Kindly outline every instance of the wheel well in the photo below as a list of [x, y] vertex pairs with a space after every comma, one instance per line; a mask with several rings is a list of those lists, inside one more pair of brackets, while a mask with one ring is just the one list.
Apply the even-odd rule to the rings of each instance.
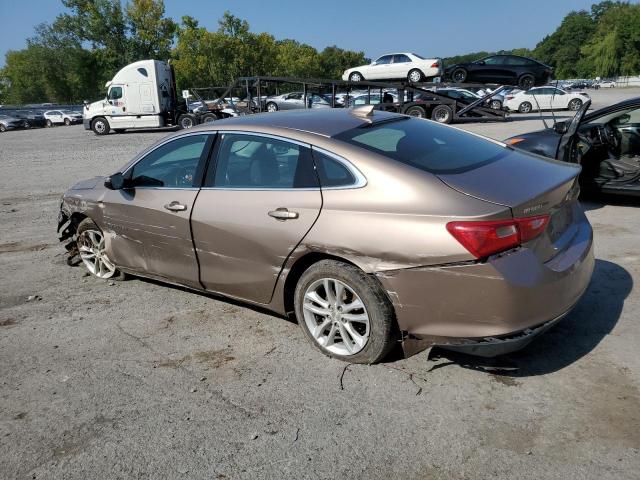
[[294, 297], [295, 289], [299, 279], [306, 270], [314, 264], [323, 260], [334, 260], [353, 265], [357, 267], [354, 263], [341, 257], [325, 253], [315, 252], [311, 252], [298, 259], [291, 268], [286, 278], [284, 288], [284, 302], [285, 312], [289, 313], [294, 311]]

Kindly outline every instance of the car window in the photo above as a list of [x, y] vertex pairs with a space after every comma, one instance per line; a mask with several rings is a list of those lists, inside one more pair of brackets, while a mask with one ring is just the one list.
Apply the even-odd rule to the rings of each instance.
[[391, 63], [392, 59], [392, 55], [385, 55], [376, 60], [376, 64], [387, 64]]
[[113, 87], [109, 90], [109, 94], [108, 98], [111, 100], [114, 100], [122, 98], [123, 94], [122, 89], [122, 87], [116, 86], [117, 87]]
[[394, 57], [393, 63], [404, 63], [411, 62], [411, 59], [407, 56], [403, 54], [395, 54]]
[[508, 57], [503, 57], [505, 61], [504, 62], [505, 65], [516, 66], [525, 65], [524, 58], [515, 56], [506, 56]]
[[209, 135], [189, 135], [169, 142], [157, 148], [148, 154], [135, 164], [132, 170], [131, 178], [134, 186], [162, 187], [171, 188], [186, 188], [194, 186], [195, 173]]
[[334, 187], [355, 185], [356, 179], [349, 169], [345, 165], [328, 155], [314, 149], [313, 154], [321, 186], [324, 187]]
[[285, 98], [289, 99], [294, 100], [299, 100], [302, 98], [303, 94], [299, 92], [295, 92], [290, 94]]
[[427, 172], [443, 174], [464, 172], [495, 161], [508, 154], [508, 149], [499, 144], [450, 127], [419, 119], [408, 118], [361, 128], [355, 128], [339, 134], [335, 138], [376, 153]]
[[247, 188], [251, 189], [280, 188], [309, 188], [318, 187], [318, 180], [313, 167], [313, 162], [309, 149], [305, 147], [282, 140], [260, 136], [240, 134], [225, 134], [220, 144], [213, 186], [220, 188]]
[[585, 122], [585, 125], [603, 125], [610, 122], [616, 126], [625, 125], [640, 125], [640, 108], [636, 107], [632, 107], [626, 109], [615, 111], [590, 120], [589, 122]]
[[504, 58], [500, 56], [496, 56], [494, 57], [490, 57], [483, 59], [485, 65], [499, 65], [503, 63]]

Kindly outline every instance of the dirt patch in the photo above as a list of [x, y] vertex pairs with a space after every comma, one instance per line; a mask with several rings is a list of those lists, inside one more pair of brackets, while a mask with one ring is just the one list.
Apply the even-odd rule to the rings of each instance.
[[16, 320], [12, 318], [7, 318], [9, 319], [1, 319], [0, 322], [0, 327], [4, 327], [16, 325], [17, 323], [17, 321]]
[[515, 378], [507, 376], [491, 374], [491, 378], [493, 381], [509, 387], [520, 386], [520, 382], [515, 379]]
[[8, 243], [0, 244], [0, 254], [7, 253], [24, 252], [41, 251], [52, 246], [51, 244], [25, 244], [22, 242], [10, 242]]
[[160, 367], [177, 368], [181, 366], [183, 363], [196, 362], [206, 365], [211, 368], [219, 368], [235, 359], [236, 358], [230, 355], [231, 351], [229, 348], [218, 350], [196, 352], [177, 359], [167, 360], [157, 364]]

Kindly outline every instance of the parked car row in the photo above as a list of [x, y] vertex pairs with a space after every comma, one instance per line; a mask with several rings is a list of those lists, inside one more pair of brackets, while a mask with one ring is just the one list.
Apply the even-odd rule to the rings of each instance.
[[16, 109], [14, 110], [6, 110], [0, 111], [0, 132], [5, 132], [11, 130], [47, 127], [52, 127], [56, 125], [69, 125], [82, 123], [82, 113], [68, 109], [50, 110], [42, 111], [34, 110]]

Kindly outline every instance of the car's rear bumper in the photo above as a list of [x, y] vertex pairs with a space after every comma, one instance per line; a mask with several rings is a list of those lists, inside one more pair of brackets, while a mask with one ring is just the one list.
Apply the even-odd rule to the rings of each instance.
[[592, 227], [583, 215], [572, 241], [559, 253], [543, 264], [532, 251], [525, 247], [491, 258], [485, 262], [413, 268], [375, 274], [393, 302], [399, 327], [404, 337], [426, 347], [430, 345], [476, 345], [472, 349], [477, 352], [484, 348], [497, 350], [498, 344], [516, 346], [528, 343], [531, 331], [542, 333], [541, 328], [565, 315], [578, 301], [589, 284], [594, 266]]

